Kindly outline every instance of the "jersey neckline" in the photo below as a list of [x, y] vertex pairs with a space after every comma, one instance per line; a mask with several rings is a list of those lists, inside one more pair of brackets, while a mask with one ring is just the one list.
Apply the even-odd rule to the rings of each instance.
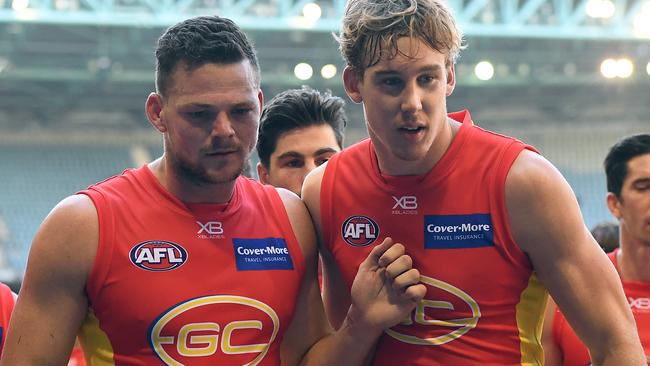
[[453, 138], [451, 143], [438, 162], [434, 165], [432, 169], [425, 173], [420, 175], [393, 176], [382, 174], [379, 168], [378, 160], [372, 140], [369, 139], [367, 144], [370, 164], [371, 179], [380, 187], [384, 190], [390, 192], [400, 192], [409, 191], [413, 193], [435, 185], [449, 175], [458, 159], [460, 151], [467, 140], [470, 134], [473, 123], [468, 109], [463, 111], [449, 113], [448, 117], [461, 123], [461, 127]]
[[235, 185], [231, 199], [225, 203], [187, 203], [183, 202], [165, 188], [157, 179], [147, 164], [145, 164], [140, 169], [144, 174], [140, 175], [144, 179], [146, 184], [154, 188], [155, 192], [152, 192], [161, 199], [160, 203], [177, 212], [184, 215], [194, 217], [210, 216], [215, 217], [223, 217], [228, 216], [237, 211], [241, 204], [241, 176], [236, 179]]

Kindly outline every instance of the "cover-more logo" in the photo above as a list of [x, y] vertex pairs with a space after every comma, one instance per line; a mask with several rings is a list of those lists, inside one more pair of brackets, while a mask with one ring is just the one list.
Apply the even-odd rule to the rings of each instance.
[[417, 214], [418, 205], [416, 196], [402, 196], [400, 197], [392, 196], [394, 203], [391, 213], [400, 215], [407, 214]]
[[344, 240], [349, 244], [353, 246], [366, 246], [372, 244], [379, 236], [380, 231], [379, 226], [376, 222], [367, 216], [357, 215], [347, 218], [343, 223], [341, 229], [341, 233]]
[[197, 238], [202, 239], [220, 239], [224, 238], [224, 231], [222, 222], [216, 221], [211, 221], [204, 223], [197, 221], [196, 222], [200, 227], [197, 233]]
[[[197, 298], [183, 302], [161, 314], [150, 327], [148, 338], [151, 346], [155, 353], [165, 365], [176, 366], [199, 364], [224, 364], [257, 365], [264, 359], [280, 328], [280, 321], [275, 311], [268, 305], [260, 301], [246, 297], [230, 295], [216, 295]], [[245, 343], [247, 339], [255, 341], [252, 343]]]
[[[422, 275], [421, 282], [429, 287], [427, 291], [429, 297], [436, 297], [435, 300], [426, 298], [419, 302], [416, 308], [408, 318], [400, 324], [385, 331], [388, 335], [402, 342], [417, 345], [436, 346], [445, 344], [461, 337], [477, 326], [481, 315], [479, 305], [472, 297], [462, 290], [448, 283]], [[459, 318], [453, 316], [459, 313], [466, 314], [470, 312], [471, 316]], [[436, 314], [441, 318], [434, 318]]]

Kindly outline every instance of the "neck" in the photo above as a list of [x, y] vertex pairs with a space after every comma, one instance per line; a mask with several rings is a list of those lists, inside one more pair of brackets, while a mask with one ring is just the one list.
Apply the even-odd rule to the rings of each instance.
[[633, 239], [624, 238], [625, 234], [621, 231], [620, 244], [620, 250], [617, 258], [620, 275], [623, 280], [646, 282], [650, 282], [650, 266], [647, 265], [650, 263], [650, 246], [644, 244]]
[[438, 131], [434, 131], [435, 137], [428, 151], [423, 158], [413, 161], [402, 160], [389, 151], [383, 151], [377, 148], [378, 144], [375, 144], [375, 150], [377, 157], [379, 169], [384, 174], [394, 176], [417, 175], [421, 175], [430, 171], [440, 160], [449, 147], [459, 129], [462, 124], [447, 117], [445, 123], [443, 123]]
[[233, 195], [235, 184], [235, 180], [223, 183], [217, 183], [199, 182], [188, 179], [179, 174], [172, 167], [168, 160], [163, 156], [148, 165], [153, 174], [163, 187], [182, 202], [187, 203], [225, 203], [229, 201]]

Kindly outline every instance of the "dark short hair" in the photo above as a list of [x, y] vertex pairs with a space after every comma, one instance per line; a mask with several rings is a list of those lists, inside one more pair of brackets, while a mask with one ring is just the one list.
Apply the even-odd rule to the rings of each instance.
[[604, 166], [607, 179], [607, 186], [608, 192], [611, 192], [620, 198], [623, 183], [628, 173], [627, 166], [628, 161], [640, 155], [650, 153], [650, 134], [637, 134], [623, 139], [616, 143], [609, 151], [604, 161]]
[[343, 130], [347, 123], [347, 117], [344, 110], [345, 103], [343, 99], [332, 95], [330, 91], [322, 93], [307, 86], [300, 89], [290, 89], [276, 95], [264, 106], [261, 116], [258, 135], [257, 150], [260, 161], [267, 169], [270, 165], [270, 156], [275, 151], [279, 137], [286, 132], [314, 125], [329, 125], [333, 130], [339, 147], [343, 147]]
[[232, 20], [217, 16], [200, 16], [183, 21], [167, 29], [163, 35], [159, 38], [155, 52], [156, 60], [156, 90], [163, 96], [169, 86], [170, 76], [179, 64], [183, 63], [187, 70], [192, 70], [208, 63], [227, 64], [236, 63], [247, 59], [256, 72], [256, 79], [259, 84], [260, 74], [258, 60], [252, 43], [245, 34]]
[[611, 252], [619, 246], [619, 226], [617, 223], [609, 221], [603, 221], [594, 226], [590, 231], [592, 235], [597, 242], [603, 250], [607, 253]]

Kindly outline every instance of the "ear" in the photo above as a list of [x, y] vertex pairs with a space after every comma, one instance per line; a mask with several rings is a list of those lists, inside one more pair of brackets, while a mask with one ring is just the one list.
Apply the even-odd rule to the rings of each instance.
[[447, 77], [446, 92], [446, 96], [449, 97], [453, 92], [455, 88], [456, 83], [455, 74], [455, 66], [452, 62], [447, 68]]
[[258, 97], [260, 108], [259, 112], [261, 113], [264, 105], [264, 98], [263, 93], [261, 89], [259, 89], [258, 92]]
[[614, 193], [608, 191], [606, 199], [607, 206], [611, 214], [616, 218], [620, 220], [621, 216], [621, 215], [620, 209], [621, 203], [619, 199]]
[[162, 98], [159, 94], [153, 92], [149, 94], [149, 95], [146, 101], [145, 108], [146, 115], [151, 124], [161, 133], [165, 133], [167, 130], [164, 120], [162, 116], [163, 103]]
[[261, 162], [258, 162], [256, 168], [257, 166], [257, 170], [259, 181], [263, 184], [269, 184], [269, 175], [268, 171]]
[[361, 103], [363, 99], [359, 89], [359, 85], [361, 81], [359, 73], [355, 70], [349, 66], [346, 66], [343, 72], [343, 77], [344, 85], [346, 92], [350, 98], [354, 103]]

